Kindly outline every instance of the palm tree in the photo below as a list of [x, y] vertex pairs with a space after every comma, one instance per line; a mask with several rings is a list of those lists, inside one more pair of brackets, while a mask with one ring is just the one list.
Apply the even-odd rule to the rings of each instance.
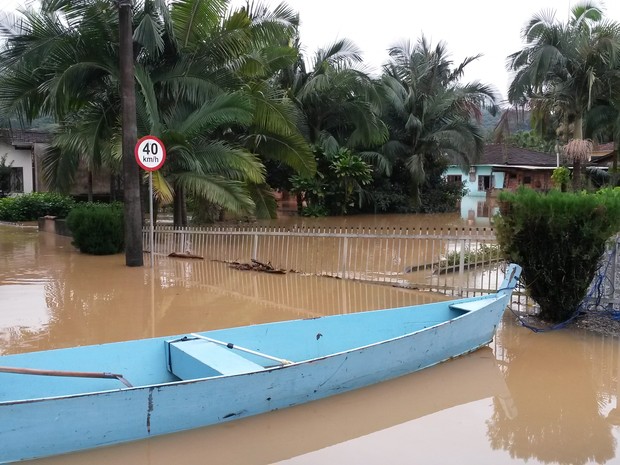
[[572, 183], [573, 190], [578, 191], [581, 187], [581, 180], [584, 163], [588, 161], [593, 149], [593, 144], [591, 140], [577, 139], [573, 139], [566, 144], [563, 148], [565, 158], [573, 164]]
[[[320, 199], [336, 206], [335, 212], [346, 213], [353, 191], [362, 192], [362, 185], [366, 184], [367, 175], [371, 170], [369, 163], [377, 166], [378, 170], [384, 172], [386, 165], [381, 163], [382, 157], [375, 149], [387, 140], [388, 129], [379, 116], [380, 100], [375, 84], [363, 67], [361, 53], [357, 46], [344, 38], [318, 50], [310, 63], [306, 63], [304, 56], [300, 54], [297, 61], [280, 73], [280, 84], [286, 91], [289, 98], [294, 103], [301, 118], [297, 119], [299, 129], [304, 135], [308, 144], [313, 147], [318, 163], [317, 179], [312, 180], [297, 176], [290, 178], [293, 182], [292, 188], [298, 192], [298, 207], [301, 211], [302, 188], [326, 190], [330, 193], [321, 192]], [[333, 175], [340, 168], [350, 171], [336, 180]], [[349, 163], [354, 161], [355, 169], [351, 173]], [[318, 210], [327, 211], [322, 204]]]
[[494, 112], [495, 94], [489, 86], [476, 82], [464, 84], [460, 83], [465, 67], [479, 56], [468, 58], [458, 66], [453, 67], [444, 43], [439, 43], [435, 48], [423, 37], [414, 45], [407, 42], [390, 48], [390, 62], [385, 65], [380, 85], [384, 103], [383, 117], [390, 129], [390, 140], [380, 149], [387, 160], [403, 160], [409, 173], [412, 185], [412, 199], [417, 203], [420, 198], [420, 187], [426, 179], [426, 166], [446, 156], [460, 163], [469, 164], [476, 160], [483, 151], [484, 139], [480, 126], [475, 122], [480, 120], [482, 108], [486, 106]]
[[295, 64], [282, 74], [281, 84], [304, 117], [306, 138], [311, 145], [317, 145], [325, 143], [341, 145], [353, 149], [376, 147], [385, 141], [387, 136], [387, 128], [378, 115], [380, 102], [378, 94], [371, 78], [360, 65], [362, 61], [361, 53], [357, 46], [347, 39], [342, 39], [318, 50], [315, 55], [309, 70], [302, 55]]
[[511, 103], [519, 103], [528, 102], [533, 109], [558, 115], [562, 121], [557, 134], [563, 136], [565, 144], [570, 138], [582, 139], [584, 114], [590, 109], [597, 96], [604, 92], [608, 84], [605, 78], [607, 72], [617, 66], [620, 49], [620, 26], [616, 22], [603, 20], [603, 10], [594, 3], [586, 2], [572, 7], [570, 21], [563, 23], [557, 21], [554, 12], [544, 11], [535, 15], [527, 22], [522, 31], [524, 48], [508, 56], [508, 68], [516, 73], [509, 89], [508, 97]]

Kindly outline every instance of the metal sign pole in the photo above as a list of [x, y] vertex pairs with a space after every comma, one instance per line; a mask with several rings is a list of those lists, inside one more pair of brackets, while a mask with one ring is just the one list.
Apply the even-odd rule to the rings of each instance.
[[153, 257], [155, 252], [154, 249], [154, 227], [153, 220], [154, 222], [153, 205], [153, 186], [152, 171], [149, 171], [149, 210], [150, 218], [149, 225], [150, 257], [150, 264], [152, 269], [154, 266], [154, 259]]
[[166, 157], [166, 150], [164, 144], [156, 136], [147, 135], [138, 140], [135, 146], [134, 153], [137, 162], [140, 167], [149, 172], [149, 214], [150, 216], [149, 227], [150, 253], [151, 259], [150, 258], [151, 270], [154, 266], [154, 224], [153, 201], [153, 185], [152, 172], [160, 169], [164, 164]]

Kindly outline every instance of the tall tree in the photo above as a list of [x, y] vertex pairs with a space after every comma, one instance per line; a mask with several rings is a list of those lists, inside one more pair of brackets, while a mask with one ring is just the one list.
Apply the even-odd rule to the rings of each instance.
[[379, 116], [379, 96], [371, 78], [361, 66], [362, 60], [361, 51], [350, 40], [344, 39], [335, 42], [317, 51], [309, 69], [302, 54], [296, 63], [282, 74], [282, 84], [303, 115], [306, 126], [306, 136], [309, 143], [315, 145], [325, 142], [338, 144], [353, 149], [368, 148], [379, 145], [385, 141], [387, 136], [387, 128]]
[[426, 179], [426, 166], [435, 162], [446, 155], [456, 162], [468, 164], [476, 160], [483, 151], [484, 139], [479, 123], [482, 107], [495, 110], [495, 94], [489, 86], [478, 82], [461, 84], [460, 80], [467, 65], [476, 60], [478, 56], [468, 58], [455, 67], [449, 57], [445, 43], [440, 43], [435, 47], [423, 36], [416, 44], [406, 42], [390, 49], [390, 61], [385, 66], [381, 81], [381, 90], [384, 103], [382, 116], [390, 128], [390, 139], [381, 149], [387, 160], [404, 160], [410, 175], [413, 200], [419, 203], [420, 187]]
[[123, 179], [124, 193], [124, 231], [126, 266], [143, 266], [142, 218], [141, 211], [139, 170], [133, 155], [137, 138], [135, 88], [134, 75], [134, 56], [132, 18], [132, 0], [117, 0], [119, 21], [120, 88], [121, 86]]
[[599, 95], [606, 91], [607, 83], [605, 77], [608, 71], [616, 67], [620, 56], [620, 27], [617, 22], [605, 20], [600, 6], [590, 1], [573, 6], [569, 20], [564, 23], [557, 20], [554, 11], [543, 11], [533, 16], [522, 29], [523, 48], [508, 57], [508, 68], [516, 73], [509, 88], [508, 97], [511, 103], [528, 102], [533, 109], [559, 115], [562, 122], [558, 130], [565, 143], [571, 138], [582, 139], [584, 115]]

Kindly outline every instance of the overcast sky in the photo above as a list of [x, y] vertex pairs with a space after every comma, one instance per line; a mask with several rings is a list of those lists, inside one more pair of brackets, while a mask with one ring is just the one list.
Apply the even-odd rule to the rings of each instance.
[[[300, 13], [302, 42], [307, 56], [312, 56], [316, 50], [342, 38], [350, 38], [362, 50], [365, 62], [377, 68], [388, 59], [387, 51], [389, 47], [404, 40], [417, 41], [423, 33], [434, 45], [439, 41], [445, 42], [455, 64], [460, 63], [465, 57], [481, 54], [485, 56], [468, 66], [465, 80], [479, 80], [493, 85], [504, 97], [510, 77], [505, 67], [507, 55], [521, 48], [520, 32], [523, 25], [532, 15], [543, 10], [553, 10], [562, 22], [568, 18], [571, 5], [575, 5], [577, 0], [526, 0], [514, 1], [490, 0], [433, 0], [426, 2], [411, 0], [287, 0], [288, 5]], [[603, 5], [607, 18], [620, 21], [620, 1], [608, 0]], [[0, 0], [1, 7], [7, 11], [24, 2], [23, 0]], [[262, 0], [268, 4], [277, 4], [282, 0]], [[233, 4], [244, 4], [246, 0], [232, 0]]]
[[[455, 64], [460, 64], [466, 57], [481, 54], [485, 55], [468, 66], [465, 80], [479, 80], [492, 85], [505, 97], [510, 77], [505, 69], [506, 57], [521, 48], [520, 30], [532, 15], [543, 10], [553, 10], [562, 22], [568, 18], [571, 5], [577, 4], [576, 0], [524, 0], [516, 1], [494, 0], [433, 0], [429, 1], [397, 0], [362, 1], [358, 0], [287, 0], [288, 5], [300, 13], [302, 42], [308, 55], [312, 55], [317, 49], [342, 38], [348, 38], [354, 41], [363, 52], [366, 61], [377, 68], [388, 59], [388, 50], [391, 46], [404, 40], [417, 41], [423, 34], [435, 44], [440, 41], [445, 42]], [[598, 3], [604, 7], [607, 18], [620, 21], [620, 1], [609, 0], [605, 3]], [[281, 0], [265, 0], [270, 4], [277, 4]], [[245, 0], [232, 0], [238, 4], [243, 4]]]

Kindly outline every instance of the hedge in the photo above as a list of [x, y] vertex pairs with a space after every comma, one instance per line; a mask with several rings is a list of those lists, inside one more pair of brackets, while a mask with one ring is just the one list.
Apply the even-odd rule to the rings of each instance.
[[562, 322], [574, 315], [585, 296], [606, 248], [607, 241], [620, 231], [620, 190], [605, 190], [595, 194], [551, 192], [545, 194], [523, 188], [513, 193], [504, 192], [499, 195], [500, 213], [495, 219], [496, 234], [503, 253], [508, 260], [520, 264], [523, 268], [522, 278], [527, 290], [540, 307], [539, 318], [552, 322]]

